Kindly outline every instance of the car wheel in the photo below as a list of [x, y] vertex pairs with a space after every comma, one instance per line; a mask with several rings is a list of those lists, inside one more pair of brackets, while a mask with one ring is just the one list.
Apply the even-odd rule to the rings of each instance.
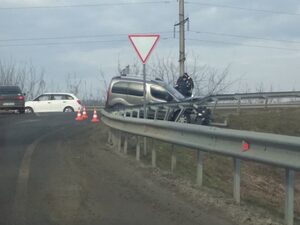
[[[191, 118], [189, 113], [185, 112], [179, 117], [179, 119], [175, 122], [184, 123], [191, 123]], [[175, 121], [176, 120], [178, 115], [180, 112], [180, 110], [179, 110], [175, 112], [172, 118], [172, 121]]]
[[73, 108], [68, 106], [69, 107], [65, 107], [63, 111], [64, 112], [74, 112], [74, 109]]
[[[26, 107], [24, 111], [26, 113], [34, 113], [33, 109], [30, 107]], [[21, 113], [21, 112], [20, 111], [20, 113]]]
[[190, 115], [186, 113], [182, 114], [184, 115], [181, 115], [177, 122], [182, 123], [190, 123], [191, 121]]

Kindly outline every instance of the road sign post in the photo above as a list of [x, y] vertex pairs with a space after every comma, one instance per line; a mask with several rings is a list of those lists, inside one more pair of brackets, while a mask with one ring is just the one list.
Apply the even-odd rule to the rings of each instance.
[[144, 101], [143, 105], [144, 113], [144, 118], [146, 119], [146, 69], [146, 62], [157, 43], [160, 37], [160, 35], [152, 34], [130, 34], [132, 35], [128, 35], [130, 41], [134, 48], [134, 49], [138, 55], [139, 58], [142, 62], [143, 66], [143, 85]]

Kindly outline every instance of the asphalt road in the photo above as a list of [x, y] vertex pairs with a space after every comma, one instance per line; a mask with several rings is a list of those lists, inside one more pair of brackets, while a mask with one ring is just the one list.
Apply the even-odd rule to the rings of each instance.
[[177, 195], [166, 187], [160, 185], [140, 171], [138, 164], [111, 151], [106, 144], [106, 130], [102, 124], [93, 124], [89, 121], [79, 122], [74, 120], [75, 114], [59, 114], [22, 115], [14, 114], [0, 114], [0, 125], [1, 129], [0, 142], [0, 225], [46, 225], [50, 224], [75, 225], [113, 224], [120, 225], [153, 225], [158, 224], [169, 225], [186, 224], [221, 225], [233, 224], [218, 212], [214, 212], [203, 207], [192, 205], [185, 199]]

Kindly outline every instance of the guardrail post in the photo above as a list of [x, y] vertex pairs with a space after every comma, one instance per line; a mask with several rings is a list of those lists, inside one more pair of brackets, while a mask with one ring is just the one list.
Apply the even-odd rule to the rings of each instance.
[[286, 168], [285, 171], [285, 224], [288, 225], [293, 225], [294, 219], [294, 172], [292, 169]]
[[147, 137], [145, 137], [144, 136], [143, 141], [144, 149], [143, 147], [144, 153], [145, 157], [147, 154]]
[[118, 143], [117, 141], [118, 147], [117, 145], [118, 150], [117, 148], [118, 152], [121, 152], [122, 138], [122, 133], [120, 130], [118, 133], [118, 141], [117, 139]]
[[155, 146], [154, 139], [152, 139], [152, 167], [156, 167], [156, 151]]
[[240, 202], [240, 159], [234, 158], [234, 171], [233, 188], [233, 196], [235, 201], [239, 204]]
[[136, 152], [136, 160], [139, 161], [140, 161], [140, 138], [138, 135], [137, 137]]
[[198, 150], [197, 151], [197, 168], [196, 181], [196, 185], [200, 187], [202, 186], [203, 182], [203, 167], [204, 153], [202, 151]]
[[140, 109], [138, 109], [137, 114], [137, 118], [140, 118]]
[[240, 96], [238, 99], [238, 104], [237, 113], [240, 114], [241, 100]]
[[126, 133], [124, 136], [124, 154], [127, 154], [128, 140], [128, 136]]
[[170, 112], [170, 108], [168, 107], [167, 106], [166, 112], [164, 118], [165, 121], [168, 120]]
[[112, 133], [111, 129], [109, 129], [108, 136], [108, 144], [111, 145], [112, 143]]
[[216, 109], [218, 103], [218, 99], [216, 99], [212, 110], [211, 113], [213, 115]]
[[113, 149], [116, 145], [116, 141], [115, 132], [112, 128], [111, 135], [111, 139]]
[[171, 148], [171, 172], [175, 172], [174, 171], [176, 168], [176, 164], [177, 162], [175, 152], [175, 147], [172, 143]]
[[267, 109], [268, 105], [268, 97], [265, 97], [265, 101], [264, 108]]

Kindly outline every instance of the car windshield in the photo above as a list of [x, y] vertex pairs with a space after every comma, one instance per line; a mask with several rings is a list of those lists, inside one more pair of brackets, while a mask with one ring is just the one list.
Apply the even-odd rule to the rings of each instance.
[[173, 87], [172, 86], [165, 83], [163, 84], [165, 85], [163, 85], [166, 90], [168, 91], [179, 100], [181, 100], [185, 99], [185, 97]]

